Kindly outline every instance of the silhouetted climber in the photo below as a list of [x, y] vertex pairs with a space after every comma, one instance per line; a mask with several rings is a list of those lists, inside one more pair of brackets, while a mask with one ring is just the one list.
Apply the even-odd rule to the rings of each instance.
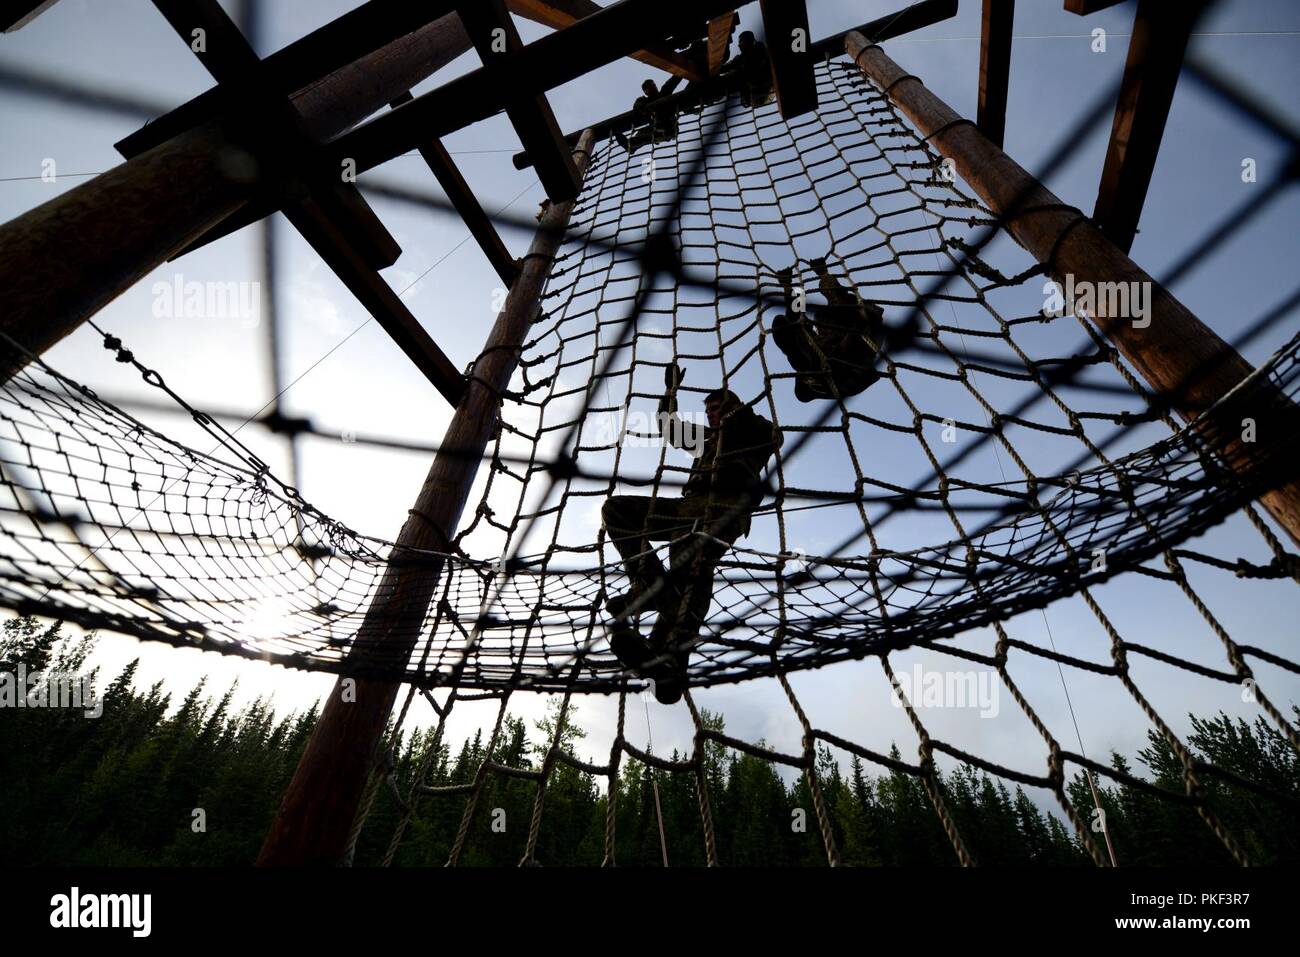
[[818, 289], [827, 304], [800, 308], [792, 284], [793, 269], [788, 267], [778, 273], [783, 289], [787, 313], [776, 316], [772, 326], [773, 340], [787, 358], [796, 374], [795, 395], [802, 402], [853, 396], [865, 390], [879, 378], [875, 363], [881, 347], [884, 328], [884, 312], [877, 304], [861, 299], [851, 287], [844, 286], [830, 274], [824, 258], [816, 258], [809, 261], [819, 280]]
[[614, 130], [613, 135], [618, 143], [632, 155], [644, 144], [670, 141], [678, 135], [677, 111], [675, 105], [667, 101], [682, 80], [682, 76], [672, 76], [661, 90], [652, 79], [647, 79], [642, 85], [643, 96], [637, 98], [633, 105], [633, 126], [628, 135]]
[[741, 102], [745, 107], [758, 107], [770, 101], [773, 95], [773, 83], [769, 56], [765, 44], [757, 40], [751, 31], [745, 31], [740, 34], [738, 41], [739, 50], [735, 57], [727, 61], [719, 72], [723, 74], [739, 74]]
[[[629, 592], [610, 598], [605, 605], [612, 617], [610, 648], [625, 666], [655, 679], [656, 697], [668, 705], [680, 699], [692, 644], [697, 639], [712, 600], [714, 568], [733, 542], [749, 532], [751, 515], [762, 499], [761, 471], [783, 441], [782, 430], [757, 414], [729, 390], [715, 389], [704, 398], [708, 426], [685, 422], [678, 417], [676, 393], [685, 371], [674, 363], [665, 370], [665, 392], [658, 407], [661, 433], [670, 444], [691, 452], [695, 458], [680, 498], [614, 495], [605, 502], [601, 515], [607, 535], [621, 556], [631, 584]], [[648, 643], [631, 621], [642, 610], [650, 606], [659, 612]], [[670, 568], [666, 571], [649, 542], [669, 541]]]

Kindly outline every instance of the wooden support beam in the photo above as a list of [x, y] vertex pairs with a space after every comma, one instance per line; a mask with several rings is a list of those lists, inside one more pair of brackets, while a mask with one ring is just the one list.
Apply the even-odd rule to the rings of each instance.
[[[1001, 219], [1010, 235], [1050, 271], [1051, 278], [1064, 285], [1136, 284], [1149, 290], [1149, 312], [1141, 323], [1135, 316], [1110, 313], [1110, 304], [1099, 300], [1090, 319], [1173, 410], [1189, 423], [1213, 407], [1251, 374], [1254, 367], [1136, 264], [1078, 210], [1067, 206], [979, 131], [860, 34], [851, 33], [845, 41], [848, 54], [868, 78], [883, 90], [934, 148], [954, 162], [958, 174]], [[1274, 442], [1300, 433], [1300, 410], [1274, 387], [1253, 393], [1246, 408], [1234, 403], [1229, 420], [1203, 422], [1204, 433], [1228, 468], [1248, 474], [1261, 462], [1271, 469], [1269, 440], [1242, 442], [1241, 415], [1255, 419], [1258, 435], [1271, 435]], [[1294, 540], [1300, 545], [1300, 479], [1293, 470], [1279, 478], [1259, 500]]]
[[1200, 0], [1187, 0], [1171, 5], [1155, 0], [1139, 0], [1093, 218], [1116, 245], [1126, 252], [1131, 248], [1151, 178], [1192, 28], [1206, 5]]
[[[577, 21], [603, 9], [593, 0], [506, 0], [507, 8], [514, 14], [557, 30], [567, 28]], [[699, 70], [687, 57], [664, 45], [651, 43], [644, 49], [631, 53], [630, 57], [646, 64], [692, 81], [704, 78]]]
[[[577, 195], [579, 181], [570, 153], [545, 94], [507, 96], [505, 100], [506, 112], [525, 150], [534, 154], [538, 176], [551, 201], [567, 200]], [[486, 69], [500, 73], [505, 70], [507, 61], [524, 47], [504, 0], [466, 0], [459, 8], [461, 17]]]
[[[878, 42], [896, 37], [955, 16], [958, 8], [958, 0], [923, 0], [894, 13], [863, 24], [855, 30]], [[632, 111], [626, 111], [590, 125], [598, 142], [609, 135], [610, 130], [625, 128], [633, 119]], [[843, 51], [846, 37], [850, 31], [845, 31], [818, 41], [812, 46], [813, 58], [819, 60], [828, 55], [837, 55]], [[673, 104], [686, 104], [699, 94], [699, 90], [689, 89], [673, 95]], [[513, 163], [516, 169], [524, 169], [533, 164], [527, 152], [514, 154]], [[565, 137], [567, 144], [576, 144], [579, 133], [574, 131]]]
[[497, 274], [508, 288], [517, 279], [519, 268], [517, 260], [512, 257], [487, 213], [478, 202], [446, 149], [438, 139], [417, 148]]
[[[464, 390], [463, 377], [376, 270], [396, 260], [401, 252], [354, 185], [331, 173], [317, 174], [309, 168], [304, 175], [311, 195], [285, 205], [285, 215], [439, 392], [455, 406]], [[263, 65], [233, 22], [215, 0], [153, 0], [182, 38], [192, 37], [197, 29], [206, 32], [204, 48], [195, 53], [237, 104], [243, 104], [252, 132], [269, 147], [283, 143], [288, 155], [284, 159], [305, 167], [313, 165], [315, 144], [299, 114], [286, 97], [262, 89]]]
[[[391, 97], [373, 98], [359, 114], [349, 106], [349, 120], [339, 125], [318, 102], [303, 104], [300, 97], [304, 88], [405, 38], [417, 32], [435, 41], [417, 52], [430, 60], [422, 72], [424, 77], [470, 49], [470, 42], [454, 12], [456, 0], [427, 0], [418, 4], [405, 0], [370, 0], [266, 58], [263, 62], [265, 82], [274, 93], [296, 94], [311, 129], [318, 135], [332, 135], [383, 107]], [[225, 106], [219, 88], [213, 88], [154, 120], [114, 145], [126, 159], [144, 152], [218, 115]], [[385, 78], [359, 69], [371, 82]], [[326, 84], [328, 89], [337, 90], [339, 82]]]
[[285, 207], [285, 215], [351, 292], [437, 390], [454, 406], [461, 398], [465, 388], [462, 374], [437, 345], [392, 288], [357, 252], [348, 238], [343, 235], [333, 217], [326, 214], [313, 199]]
[[1064, 7], [1066, 11], [1077, 15], [1086, 16], [1117, 5], [1127, 0], [1065, 0]]
[[623, 0], [561, 31], [545, 36], [510, 55], [501, 70], [480, 69], [451, 81], [388, 114], [381, 115], [331, 142], [329, 149], [334, 160], [353, 159], [362, 173], [435, 137], [439, 138], [492, 115], [514, 97], [543, 93], [641, 49], [648, 37], [664, 37], [693, 28], [696, 23], [732, 9], [736, 0]]
[[[510, 254], [490, 218], [479, 203], [448, 152], [438, 139], [417, 147], [455, 209], [495, 270], [507, 287], [512, 286], [518, 276], [519, 264]], [[393, 106], [397, 107], [410, 100], [412, 95], [408, 92], [394, 100]]]
[[983, 0], [977, 121], [980, 129], [997, 146], [1003, 146], [1008, 93], [1015, 0]]
[[772, 69], [773, 83], [781, 116], [787, 121], [815, 109], [817, 105], [817, 94], [814, 68], [816, 62], [810, 52], [812, 41], [809, 30], [805, 0], [760, 0], [766, 44]]
[[25, 26], [55, 4], [58, 0], [0, 0], [0, 32], [6, 33], [17, 30]]
[[[300, 114], [287, 97], [266, 87], [266, 69], [235, 24], [215, 0], [153, 0], [159, 10], [221, 86], [223, 94], [239, 114], [237, 130], [248, 137], [246, 145], [263, 167], [273, 166], [262, 179], [273, 185], [280, 177], [296, 183], [300, 172], [321, 210], [338, 222], [364, 261], [373, 270], [393, 265], [402, 250], [352, 182], [345, 182], [339, 172], [323, 170], [315, 156], [318, 146]], [[201, 31], [205, 35], [202, 47], [196, 50], [193, 38]], [[191, 245], [203, 245], [206, 239]]]
[[[32, 353], [42, 354], [166, 259], [241, 206], [249, 186], [233, 177], [223, 158], [231, 151], [220, 131], [209, 124], [104, 173], [19, 216], [0, 227], [0, 288], [4, 289], [5, 307], [0, 313], [0, 329]], [[0, 383], [28, 363], [27, 355], [5, 353], [0, 360]]]
[[[254, 186], [241, 171], [249, 158], [230, 142], [217, 122], [208, 121], [183, 132], [0, 226], [0, 289], [5, 289], [5, 309], [0, 312], [0, 329], [38, 356], [75, 330], [95, 312], [246, 204]], [[333, 136], [373, 112], [471, 46], [454, 14], [413, 33], [324, 78], [294, 96], [294, 103], [316, 136]], [[0, 382], [28, 362], [26, 353], [0, 357]]]
[[[341, 860], [401, 682], [361, 677], [337, 682], [308, 743], [261, 850], [259, 866], [334, 866]], [[448, 552], [495, 425], [499, 404], [518, 363], [521, 347], [537, 314], [542, 289], [569, 222], [574, 200], [551, 204], [524, 261], [524, 265], [475, 364], [475, 370], [396, 544], [400, 551]], [[396, 561], [387, 568], [352, 646], [349, 660], [363, 670], [372, 661], [404, 662], [417, 644], [442, 568], [431, 555], [425, 561]], [[584, 171], [595, 140], [589, 131], [582, 138], [573, 158], [579, 171]]]
[[713, 18], [709, 21], [707, 33], [707, 67], [709, 76], [715, 76], [729, 57], [731, 40], [739, 21], [738, 13], [732, 12]]
[[[470, 41], [454, 11], [430, 23], [428, 19], [454, 7], [454, 0], [432, 0], [417, 18], [408, 0], [372, 0], [264, 60], [258, 69], [267, 91], [251, 94], [270, 96], [297, 89], [292, 99], [310, 136], [331, 136], [385, 105], [377, 97], [409, 82], [416, 81], [470, 49]], [[168, 141], [172, 136], [227, 110], [230, 96], [219, 85], [119, 142], [116, 147], [127, 158]], [[366, 237], [360, 246], [373, 268], [382, 269], [394, 263], [401, 249], [368, 209], [358, 202], [359, 196], [345, 202], [356, 213], [351, 234]], [[259, 220], [280, 208], [284, 200], [278, 195], [251, 198], [249, 204], [171, 256], [177, 258]], [[368, 53], [357, 63], [347, 59], [360, 51]], [[374, 52], [371, 48], [387, 40], [389, 44]], [[347, 193], [352, 185], [340, 184]], [[324, 72], [328, 78], [314, 82]]]

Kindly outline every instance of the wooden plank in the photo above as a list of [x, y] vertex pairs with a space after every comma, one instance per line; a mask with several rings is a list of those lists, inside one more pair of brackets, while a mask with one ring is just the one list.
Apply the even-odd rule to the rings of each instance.
[[[291, 94], [329, 74], [368, 55], [446, 15], [455, 9], [455, 0], [425, 0], [419, 4], [406, 0], [369, 0], [360, 6], [267, 57], [263, 62], [265, 81], [270, 89], [278, 93]], [[219, 90], [209, 90], [119, 141], [115, 146], [126, 159], [137, 155], [216, 115], [222, 106]]]
[[441, 137], [492, 115], [514, 96], [542, 93], [575, 79], [644, 47], [645, 37], [665, 37], [732, 9], [736, 0], [623, 0], [560, 31], [547, 35], [510, 55], [504, 70], [490, 71], [485, 68], [461, 76], [388, 114], [381, 115], [330, 142], [329, 153], [337, 162], [347, 157], [356, 161], [358, 172], [364, 172], [435, 137]]
[[990, 140], [998, 146], [1003, 146], [1008, 93], [1015, 0], [983, 0], [979, 86], [977, 121], [980, 128]]
[[773, 80], [779, 110], [783, 118], [789, 120], [816, 109], [817, 95], [814, 67], [816, 61], [810, 53], [812, 42], [809, 30], [805, 0], [760, 0], [766, 45], [772, 68]]
[[[557, 30], [569, 27], [576, 21], [599, 11], [603, 8], [592, 0], [506, 0], [506, 5], [512, 13]], [[700, 71], [683, 55], [665, 45], [649, 43], [646, 48], [629, 54], [632, 58], [675, 75], [694, 81], [702, 79]]]
[[[312, 156], [317, 145], [307, 131], [303, 119], [286, 96], [266, 89], [264, 76], [267, 70], [235, 24], [215, 0], [153, 0], [159, 10], [220, 85], [220, 92], [239, 114], [249, 136], [278, 153], [280, 169], [273, 169], [271, 179], [289, 169], [302, 169], [321, 209], [346, 227], [346, 233], [371, 269], [381, 269], [394, 264], [402, 250], [357, 189], [336, 174], [324, 174]], [[268, 166], [270, 149], [259, 150], [259, 162]], [[211, 240], [207, 235], [190, 246], [196, 249]], [[195, 43], [196, 31], [203, 31], [203, 44]]]
[[[548, 102], [543, 94], [509, 96], [505, 102], [506, 112], [525, 150], [535, 156], [534, 166], [549, 198], [556, 202], [570, 199], [577, 195], [578, 177], [571, 155]], [[486, 68], [501, 73], [506, 67], [506, 61], [524, 47], [503, 0], [467, 0], [459, 6], [460, 16]]]
[[1139, 0], [1093, 218], [1112, 241], [1126, 252], [1131, 248], [1149, 185], [1192, 28], [1205, 4], [1190, 0], [1171, 5], [1155, 0]]
[[8, 33], [22, 28], [55, 4], [58, 0], [0, 0], [0, 32]]
[[464, 393], [464, 378], [385, 280], [361, 258], [333, 220], [311, 199], [285, 208], [285, 215], [345, 285], [438, 391], [455, 407]]
[[733, 11], [721, 16], [712, 18], [708, 25], [707, 63], [709, 76], [716, 75], [728, 58], [731, 40], [739, 21], [739, 15]]
[[1117, 5], [1127, 0], [1065, 0], [1064, 6], [1066, 11], [1077, 15], [1086, 16]]
[[519, 266], [517, 260], [512, 257], [488, 215], [476, 199], [440, 140], [434, 140], [417, 148], [497, 274], [508, 288], [518, 276]]
[[370, 268], [378, 270], [392, 266], [402, 254], [401, 247], [365, 199], [355, 183], [331, 181], [326, 188], [313, 188], [313, 196], [325, 212], [333, 218], [345, 231], [350, 243], [356, 248]]
[[[480, 204], [441, 141], [435, 139], [418, 147], [419, 151], [450, 201], [502, 281], [510, 288], [519, 273], [519, 263], [512, 257], [488, 215]], [[397, 107], [411, 100], [409, 92], [394, 100], [393, 106]]]

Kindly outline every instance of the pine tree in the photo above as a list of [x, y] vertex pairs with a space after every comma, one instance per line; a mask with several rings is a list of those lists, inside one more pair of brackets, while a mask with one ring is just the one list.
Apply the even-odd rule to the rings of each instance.
[[[73, 708], [0, 708], [0, 774], [6, 783], [0, 838], [7, 862], [22, 864], [246, 865], [254, 858], [320, 710], [279, 716], [271, 698], [259, 698], [234, 713], [235, 685], [214, 701], [204, 679], [184, 695], [174, 712], [162, 685], [136, 690], [137, 663], [131, 663], [103, 689], [104, 714], [94, 719]], [[671, 760], [690, 769], [671, 773], [625, 759], [611, 794], [602, 794], [596, 778], [553, 756], [535, 857], [548, 866], [595, 865], [603, 858], [606, 807], [614, 799], [618, 865], [661, 867], [660, 809], [671, 867], [704, 864], [701, 777], [715, 829], [719, 861], [726, 865], [824, 865], [827, 858], [807, 776], [787, 782], [773, 763], [711, 740], [701, 744], [702, 774], [697, 779], [691, 754], [674, 753]], [[537, 782], [499, 769], [538, 770], [556, 738], [559, 702], [555, 699], [531, 736], [523, 720], [505, 714], [498, 738], [486, 743], [480, 730], [454, 748], [433, 728], [388, 735], [393, 747], [357, 850], [357, 864], [379, 863], [416, 785], [469, 785], [487, 759], [499, 768], [485, 777], [460, 863], [513, 867], [524, 853], [538, 792]], [[1221, 713], [1204, 719], [1191, 716], [1187, 743], [1207, 806], [1255, 864], [1285, 864], [1300, 861], [1300, 824], [1291, 810], [1300, 794], [1300, 761], [1287, 738], [1261, 717], [1250, 723]], [[855, 753], [846, 776], [828, 746], [818, 745], [814, 772], [843, 863], [951, 865], [957, 860], [920, 777], [897, 768], [873, 778]], [[1191, 805], [1152, 793], [1151, 785], [1177, 798], [1185, 792], [1184, 766], [1166, 740], [1153, 731], [1136, 756], [1140, 771], [1118, 753], [1110, 757], [1115, 777], [1097, 776], [1096, 793], [1122, 866], [1231, 863], [1233, 859]], [[1042, 811], [1023, 790], [968, 766], [957, 766], [935, 782], [969, 850], [979, 863], [1063, 866], [1091, 863], [1075, 833], [1056, 813]], [[0, 629], [0, 669], [86, 674], [94, 636], [68, 637], [31, 619], [14, 619]], [[418, 795], [395, 860], [399, 866], [445, 864], [466, 807], [465, 794]], [[1067, 793], [1096, 843], [1104, 847], [1091, 787], [1081, 773], [1068, 782]], [[562, 753], [575, 755], [582, 733], [573, 704], [558, 743]], [[702, 711], [704, 729], [722, 734], [722, 716]], [[496, 809], [505, 812], [506, 832], [490, 829]], [[1206, 762], [1225, 769], [1227, 777], [1202, 770]], [[206, 830], [195, 827], [198, 808], [204, 811]], [[801, 811], [805, 830], [791, 827]]]

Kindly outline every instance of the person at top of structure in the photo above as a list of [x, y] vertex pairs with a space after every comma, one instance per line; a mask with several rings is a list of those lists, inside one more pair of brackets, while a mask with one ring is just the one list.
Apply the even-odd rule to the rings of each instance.
[[770, 60], [766, 46], [763, 42], [757, 40], [752, 31], [744, 31], [738, 36], [738, 53], [721, 67], [720, 74], [736, 74], [740, 83], [741, 104], [751, 108], [763, 105], [773, 98], [773, 84]]
[[[685, 372], [673, 362], [665, 371], [665, 392], [658, 407], [661, 433], [671, 445], [691, 452], [694, 457], [681, 497], [613, 495], [603, 504], [601, 524], [621, 557], [631, 585], [627, 593], [609, 598], [605, 606], [614, 619], [611, 629], [610, 649], [628, 669], [654, 677], [657, 699], [669, 705], [680, 699], [692, 644], [698, 637], [712, 600], [715, 567], [731, 545], [749, 532], [752, 513], [762, 502], [762, 470], [784, 441], [782, 431], [726, 389], [716, 389], [704, 397], [707, 426], [683, 421], [677, 414], [677, 391]], [[640, 611], [652, 608], [659, 613], [648, 643], [632, 622]], [[668, 571], [650, 545], [653, 541], [670, 541]]]
[[803, 290], [796, 295], [793, 284], [793, 270], [790, 266], [779, 272], [787, 312], [777, 316], [772, 325], [772, 339], [787, 358], [796, 374], [795, 395], [801, 402], [849, 397], [861, 393], [880, 378], [875, 366], [883, 342], [884, 310], [875, 303], [862, 299], [852, 287], [843, 285], [831, 274], [823, 257], [809, 261], [818, 280], [818, 289], [827, 304], [810, 309], [803, 302]]
[[675, 75], [666, 82], [661, 90], [651, 78], [642, 83], [643, 95], [635, 100], [632, 108], [633, 126], [628, 135], [614, 129], [613, 135], [617, 142], [631, 155], [644, 144], [671, 141], [678, 135], [678, 123], [676, 106], [668, 100], [683, 78]]

